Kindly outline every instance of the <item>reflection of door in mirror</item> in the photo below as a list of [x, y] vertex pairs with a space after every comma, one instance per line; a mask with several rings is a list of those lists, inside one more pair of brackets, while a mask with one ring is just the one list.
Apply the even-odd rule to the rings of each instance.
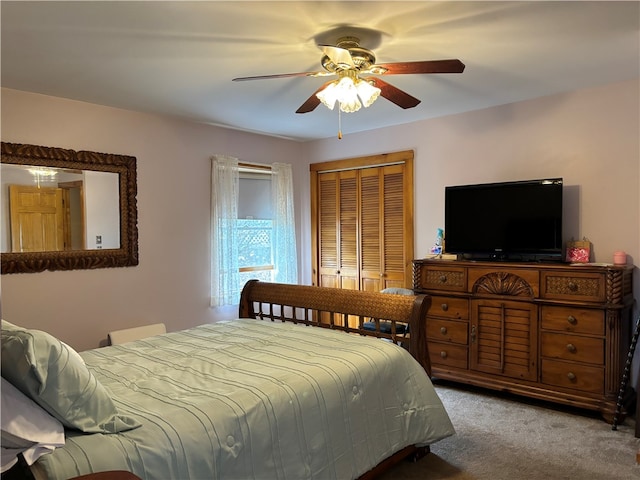
[[63, 189], [65, 202], [65, 244], [67, 250], [85, 250], [85, 214], [83, 185], [83, 181], [70, 181], [68, 182], [61, 182], [57, 185]]
[[19, 185], [9, 185], [10, 201], [11, 235], [12, 252], [60, 251], [65, 249], [65, 238], [64, 225], [65, 213], [62, 189], [53, 187], [38, 187]]
[[13, 252], [36, 252], [47, 251], [80, 250], [84, 248], [84, 220], [82, 194], [82, 182], [65, 182], [56, 187], [40, 187], [20, 185], [10, 185], [10, 220], [11, 242]]

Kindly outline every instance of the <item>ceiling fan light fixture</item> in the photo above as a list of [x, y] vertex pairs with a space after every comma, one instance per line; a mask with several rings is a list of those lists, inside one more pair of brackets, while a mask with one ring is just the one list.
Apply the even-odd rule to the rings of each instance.
[[341, 111], [347, 113], [357, 112], [362, 106], [368, 107], [377, 99], [381, 92], [379, 88], [375, 87], [365, 80], [350, 76], [345, 76], [331, 83], [325, 88], [316, 94], [317, 98], [326, 106], [332, 110], [337, 102]]
[[331, 83], [325, 88], [316, 94], [317, 98], [332, 111], [337, 101], [342, 112], [349, 113], [357, 111], [361, 108], [361, 104], [358, 98], [358, 92], [352, 78], [345, 76]]

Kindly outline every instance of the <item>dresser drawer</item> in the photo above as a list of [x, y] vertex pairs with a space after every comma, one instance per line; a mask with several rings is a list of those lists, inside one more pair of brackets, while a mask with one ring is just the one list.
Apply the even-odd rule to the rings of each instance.
[[542, 359], [542, 365], [541, 382], [545, 384], [574, 389], [597, 394], [602, 394], [604, 390], [604, 368], [554, 360]]
[[467, 369], [468, 365], [468, 348], [463, 346], [436, 342], [428, 342], [430, 362], [435, 365], [453, 367], [463, 369]]
[[418, 280], [419, 284], [416, 288], [423, 289], [463, 292], [466, 291], [466, 274], [467, 270], [465, 268], [447, 267], [431, 266], [421, 266]]
[[601, 310], [585, 309], [573, 307], [543, 306], [541, 312], [541, 328], [544, 330], [551, 330], [563, 332], [591, 334], [594, 335], [604, 335], [604, 312]]
[[468, 324], [464, 322], [457, 322], [448, 320], [444, 320], [432, 318], [428, 318], [426, 331], [428, 340], [456, 343], [458, 344], [467, 345], [468, 339]]
[[581, 337], [573, 335], [565, 334], [543, 332], [541, 338], [541, 352], [542, 356], [551, 358], [569, 360], [597, 365], [604, 365], [604, 339], [600, 338]]
[[468, 301], [466, 298], [461, 298], [437, 296], [431, 296], [431, 303], [427, 313], [428, 316], [433, 316], [445, 318], [466, 320], [469, 318]]
[[[594, 302], [604, 302], [606, 298], [606, 289], [605, 274], [596, 272], [542, 272], [541, 291], [541, 297], [548, 299], [576, 300]], [[581, 267], [575, 267], [577, 270]]]

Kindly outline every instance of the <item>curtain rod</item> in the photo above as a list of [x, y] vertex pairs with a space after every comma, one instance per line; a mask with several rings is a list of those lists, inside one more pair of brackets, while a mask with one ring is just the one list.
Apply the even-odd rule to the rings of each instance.
[[254, 164], [246, 162], [239, 162], [238, 165], [240, 173], [246, 175], [250, 174], [259, 175], [269, 175], [269, 176], [273, 174], [271, 166], [262, 164]]
[[245, 168], [256, 169], [271, 171], [272, 169], [271, 165], [259, 164], [255, 163], [243, 162], [238, 162], [238, 166], [241, 168]]

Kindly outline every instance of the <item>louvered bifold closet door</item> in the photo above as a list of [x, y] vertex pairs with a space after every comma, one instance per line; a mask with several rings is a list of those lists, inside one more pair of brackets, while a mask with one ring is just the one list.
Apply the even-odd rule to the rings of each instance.
[[363, 169], [361, 173], [360, 203], [361, 207], [361, 273], [361, 290], [376, 291], [390, 287], [405, 287], [405, 264], [407, 260], [405, 246], [404, 165], [393, 165], [382, 167]]
[[319, 163], [310, 165], [312, 275], [314, 285], [375, 291], [390, 287], [412, 288], [412, 263], [414, 252], [413, 207], [413, 151], [402, 151], [393, 153]]
[[318, 217], [319, 285], [326, 287], [337, 287], [338, 256], [337, 229], [338, 225], [337, 218], [338, 199], [337, 196], [338, 188], [337, 173], [327, 173], [319, 175], [318, 180]]
[[406, 284], [406, 278], [405, 273], [410, 270], [409, 265], [413, 258], [413, 249], [409, 252], [407, 237], [407, 225], [412, 225], [412, 221], [405, 206], [405, 165], [396, 165], [383, 168], [384, 195], [383, 238], [383, 276], [384, 288], [397, 287], [411, 288], [411, 284]]
[[358, 209], [357, 204], [357, 171], [345, 171], [324, 173], [318, 175], [319, 260], [320, 286], [359, 289], [359, 280], [357, 260], [358, 227], [357, 222]]

